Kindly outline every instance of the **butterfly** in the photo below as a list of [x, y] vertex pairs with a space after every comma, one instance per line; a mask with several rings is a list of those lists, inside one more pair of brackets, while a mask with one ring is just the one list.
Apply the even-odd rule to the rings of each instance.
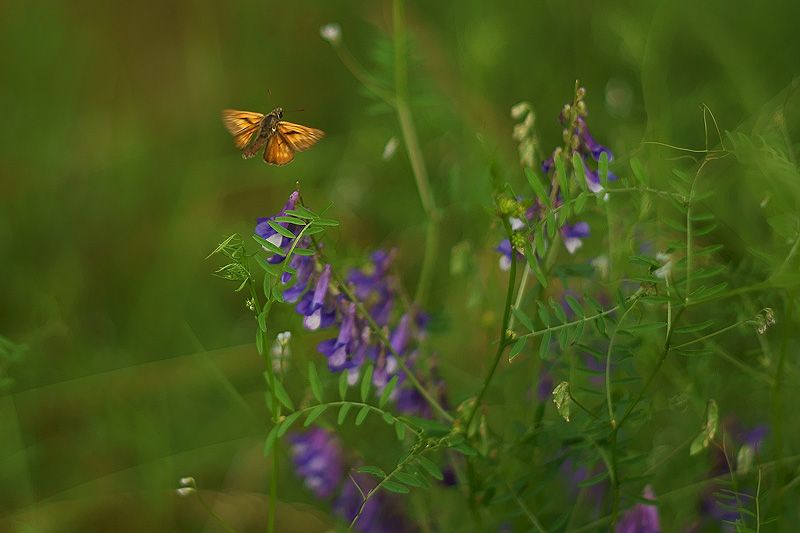
[[265, 162], [276, 165], [286, 165], [294, 159], [295, 152], [307, 150], [324, 136], [324, 132], [318, 129], [307, 127], [282, 120], [283, 112], [282, 108], [278, 107], [266, 115], [260, 113], [228, 109], [222, 111], [222, 118], [225, 126], [234, 138], [235, 146], [242, 151], [243, 158], [247, 159], [254, 156], [266, 145], [263, 156]]

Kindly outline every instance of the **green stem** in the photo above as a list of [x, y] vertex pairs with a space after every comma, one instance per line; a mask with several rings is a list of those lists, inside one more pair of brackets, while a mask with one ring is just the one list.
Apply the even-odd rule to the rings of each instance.
[[[262, 337], [262, 345], [264, 352], [263, 356], [266, 363], [266, 375], [271, 395], [271, 402], [273, 415], [272, 420], [274, 425], [279, 424], [280, 414], [280, 403], [277, 398], [274, 385], [275, 377], [269, 354], [269, 341], [266, 331], [262, 330], [260, 324], [256, 324], [259, 329], [259, 333]], [[272, 471], [270, 475], [268, 530], [268, 533], [274, 533], [275, 529], [275, 518], [277, 507], [277, 494], [278, 490], [277, 481], [277, 476], [279, 464], [279, 458], [277, 454], [277, 450], [275, 446], [271, 452], [272, 456]], [[258, 316], [262, 309], [258, 292], [252, 279], [251, 278], [249, 284], [254, 305], [256, 318], [258, 323]]]
[[[656, 365], [649, 375], [642, 388], [634, 400], [625, 411], [616, 428], [620, 428], [642, 399], [661, 367], [671, 349], [671, 339], [674, 331], [674, 327], [670, 327], [669, 330], [662, 353]], [[672, 324], [678, 321], [686, 308], [682, 307], [676, 314]]]
[[407, 56], [407, 40], [405, 27], [404, 0], [393, 0], [394, 57], [395, 77], [395, 108], [420, 199], [427, 218], [426, 243], [420, 276], [414, 300], [416, 305], [424, 306], [431, 286], [438, 248], [438, 226], [441, 216], [434, 199], [409, 103]]
[[513, 307], [508, 326], [509, 331], [513, 329], [515, 321], [515, 316], [513, 312], [515, 310], [519, 310], [523, 299], [528, 279], [530, 275], [530, 264], [526, 261], [522, 276], [521, 282], [518, 290], [517, 291], [517, 296], [514, 302]]
[[524, 502], [519, 496], [508, 481], [504, 480], [507, 490], [511, 493], [517, 504], [523, 512], [533, 527], [540, 533], [546, 533], [546, 531], [532, 511], [526, 506]]
[[[468, 433], [472, 422], [495, 373], [507, 343], [506, 342], [508, 335], [508, 327], [509, 323], [516, 276], [516, 254], [512, 252], [506, 297], [504, 308], [503, 318], [500, 331], [498, 345], [490, 371], [484, 380], [483, 385], [477, 397], [469, 417], [468, 418], [465, 427]], [[510, 236], [510, 228], [506, 227]], [[504, 225], [508, 224], [504, 219]]]
[[618, 310], [619, 306], [614, 306], [614, 307], [594, 315], [584, 317], [584, 318], [570, 322], [567, 322], [559, 325], [553, 326], [534, 332], [517, 336], [517, 338], [540, 336], [548, 332], [556, 331], [565, 328], [571, 327], [582, 322], [589, 322], [612, 313]]
[[605, 374], [605, 378], [606, 398], [610, 423], [613, 430], [617, 426], [614, 414], [612, 399], [611, 374], [611, 355], [613, 346], [616, 336], [629, 312], [633, 310], [636, 305], [636, 299], [622, 315], [609, 341], [606, 357]]

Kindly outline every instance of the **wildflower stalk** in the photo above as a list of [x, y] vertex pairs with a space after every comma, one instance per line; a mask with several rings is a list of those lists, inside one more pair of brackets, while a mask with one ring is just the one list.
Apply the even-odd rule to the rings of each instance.
[[420, 276], [414, 300], [416, 305], [423, 305], [428, 295], [432, 280], [438, 246], [438, 226], [441, 216], [434, 199], [416, 131], [409, 103], [407, 61], [407, 41], [405, 27], [404, 0], [394, 0], [393, 6], [394, 56], [395, 78], [395, 108], [420, 199], [427, 218], [426, 241]]
[[[386, 348], [396, 361], [414, 387], [416, 388], [438, 415], [448, 422], [452, 422], [453, 418], [429, 392], [424, 387], [405, 363], [403, 359], [394, 349], [382, 329], [375, 321], [363, 304], [355, 295], [351, 289], [338, 273], [337, 270], [332, 268], [331, 274], [341, 290], [356, 307], [361, 316], [365, 318], [372, 332]], [[312, 236], [312, 242], [316, 251], [323, 262], [326, 262], [324, 254], [317, 240]]]
[[[514, 293], [516, 274], [516, 254], [512, 252], [509, 273], [506, 297], [497, 350], [490, 370], [484, 381], [465, 426], [466, 430], [468, 431], [492, 379], [498, 366], [503, 353], [507, 345], [508, 331]], [[510, 239], [512, 232], [509, 223], [503, 218], [503, 223]]]
[[[276, 377], [267, 348], [269, 344], [267, 333], [258, 326], [265, 352], [266, 370], [266, 374], [271, 394], [271, 401], [273, 414], [272, 419], [273, 425], [279, 424], [281, 413], [281, 407], [276, 395], [274, 385]], [[271, 450], [272, 460], [272, 471], [270, 475], [269, 509], [268, 526], [267, 533], [274, 533], [275, 529], [275, 517], [277, 506], [277, 495], [278, 489], [277, 482], [277, 478], [279, 466], [279, 458], [276, 447]], [[249, 284], [257, 318], [260, 311], [262, 309], [258, 292], [251, 277]]]

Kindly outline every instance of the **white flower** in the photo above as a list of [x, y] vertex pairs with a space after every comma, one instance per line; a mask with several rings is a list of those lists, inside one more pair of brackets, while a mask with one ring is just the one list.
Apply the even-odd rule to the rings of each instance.
[[599, 273], [602, 279], [607, 278], [609, 269], [609, 258], [605, 255], [600, 255], [592, 260], [591, 264]]
[[288, 346], [289, 343], [291, 339], [292, 335], [290, 331], [286, 331], [284, 332], [278, 333], [277, 337], [277, 341], [280, 345], [284, 347]]
[[330, 23], [325, 25], [320, 28], [320, 34], [322, 38], [332, 44], [338, 44], [341, 40], [341, 26], [337, 23]]
[[195, 489], [192, 487], [183, 487], [176, 489], [176, 493], [180, 496], [185, 497], [195, 492]]
[[519, 120], [524, 114], [530, 110], [530, 104], [524, 101], [514, 105], [511, 109], [511, 117], [516, 120]]
[[194, 478], [192, 477], [184, 477], [179, 480], [180, 485], [184, 486], [194, 486], [196, 483]]
[[672, 259], [671, 255], [659, 251], [656, 255], [656, 259], [662, 263], [661, 267], [654, 271], [654, 275], [659, 278], [664, 279], [671, 274], [672, 263]]

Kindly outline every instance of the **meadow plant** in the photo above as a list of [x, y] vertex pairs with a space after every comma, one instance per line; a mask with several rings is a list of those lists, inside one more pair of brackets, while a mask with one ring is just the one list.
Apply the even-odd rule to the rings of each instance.
[[[275, 531], [278, 472], [291, 469], [309, 492], [342, 526], [361, 531], [589, 531], [650, 532], [679, 529], [756, 531], [770, 520], [763, 507], [765, 479], [784, 480], [788, 460], [769, 445], [772, 434], [783, 430], [738, 420], [735, 409], [706, 394], [714, 388], [688, 382], [685, 376], [708, 376], [711, 360], [735, 366], [753, 383], [779, 387], [784, 354], [756, 363], [738, 357], [736, 345], [765, 346], [786, 302], [776, 295], [784, 269], [796, 268], [797, 233], [792, 236], [780, 269], [762, 278], [727, 264], [724, 246], [715, 240], [719, 227], [706, 202], [715, 192], [706, 178], [710, 166], [759, 149], [745, 134], [721, 132], [709, 108], [702, 108], [707, 140], [713, 132], [719, 144], [696, 151], [658, 144], [665, 154], [657, 171], [673, 164], [666, 188], [640, 161], [603, 144], [603, 131], [592, 130], [587, 89], [577, 82], [557, 118], [563, 133], [553, 149], [542, 153], [533, 105], [524, 101], [510, 109], [520, 166], [498, 183], [486, 204], [492, 244], [474, 252], [494, 265], [489, 280], [503, 280], [502, 299], [492, 324], [497, 334], [481, 346], [471, 346], [477, 357], [434, 352], [429, 301], [434, 266], [440, 249], [442, 212], [433, 192], [411, 111], [402, 2], [394, 2], [394, 82], [388, 85], [366, 72], [345, 47], [342, 27], [331, 23], [320, 33], [375, 99], [393, 110], [401, 135], [387, 145], [383, 158], [405, 152], [425, 216], [426, 238], [419, 273], [398, 270], [403, 248], [366, 250], [361, 257], [341, 258], [331, 251], [327, 233], [338, 226], [336, 206], [320, 212], [321, 200], [290, 190], [285, 204], [269, 199], [250, 239], [234, 235], [224, 240], [212, 254], [227, 259], [215, 274], [236, 283], [254, 317], [257, 352], [265, 358], [266, 406], [271, 415], [265, 429], [264, 454], [272, 464], [268, 530]], [[437, 363], [443, 359], [457, 365], [460, 359], [479, 360], [475, 387], [451, 384]], [[296, 317], [291, 333], [274, 330], [272, 318], [279, 308], [291, 309]], [[322, 336], [313, 353], [299, 359], [297, 345], [305, 335]], [[688, 491], [694, 507], [671, 508], [670, 498]], [[405, 292], [405, 282], [419, 274], [413, 297]], [[182, 482], [181, 495], [194, 494], [195, 481]], [[393, 435], [394, 444], [374, 436], [378, 433]], [[673, 161], [673, 151], [694, 157]], [[292, 377], [303, 374], [304, 388]]]

